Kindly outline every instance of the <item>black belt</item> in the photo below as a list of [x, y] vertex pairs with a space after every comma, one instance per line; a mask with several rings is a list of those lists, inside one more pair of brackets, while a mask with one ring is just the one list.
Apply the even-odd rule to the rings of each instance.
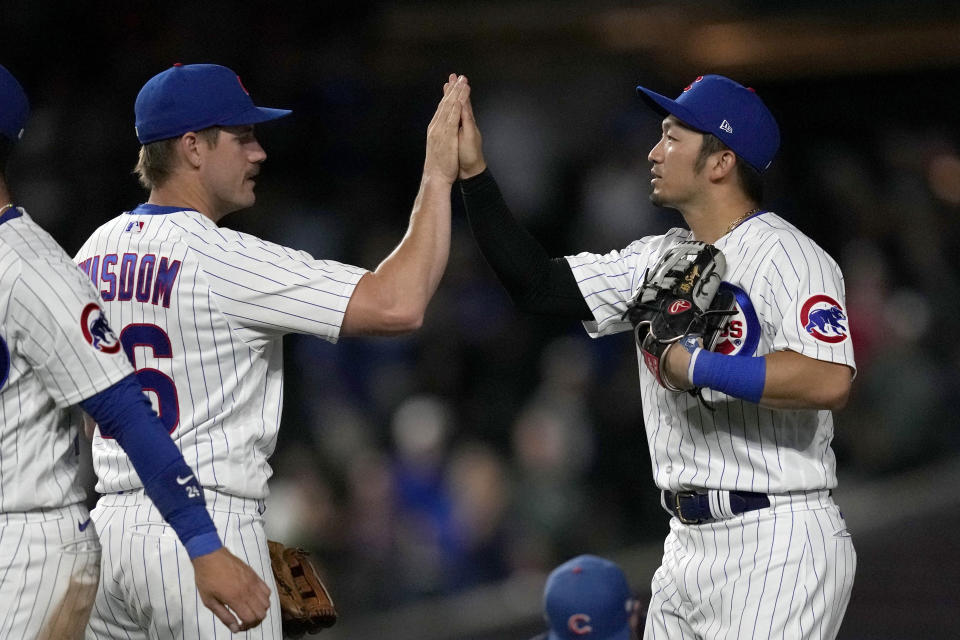
[[[684, 524], [699, 524], [730, 516], [715, 513], [710, 509], [709, 494], [690, 491], [680, 492], [663, 491], [663, 506]], [[729, 491], [730, 511], [734, 516], [750, 511], [766, 508], [770, 506], [768, 495], [742, 491]]]

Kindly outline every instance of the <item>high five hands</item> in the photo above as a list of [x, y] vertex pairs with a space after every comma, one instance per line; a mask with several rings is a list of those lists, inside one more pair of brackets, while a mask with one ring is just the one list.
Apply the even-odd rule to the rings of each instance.
[[482, 137], [475, 120], [470, 99], [470, 89], [466, 77], [450, 74], [443, 88], [445, 98], [456, 91], [462, 81], [465, 90], [456, 96], [461, 106], [459, 116], [459, 126], [457, 138], [458, 156], [458, 179], [465, 179], [475, 176], [483, 172], [486, 166], [482, 150]]
[[466, 77], [451, 74], [444, 86], [444, 95], [427, 129], [427, 145], [424, 170], [424, 177], [437, 178], [451, 184], [457, 180], [459, 171], [458, 152], [458, 133], [464, 104], [468, 104], [470, 88]]

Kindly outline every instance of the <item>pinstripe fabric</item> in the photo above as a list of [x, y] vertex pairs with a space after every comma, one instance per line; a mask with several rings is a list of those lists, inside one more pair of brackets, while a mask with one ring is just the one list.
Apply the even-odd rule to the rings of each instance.
[[[168, 389], [150, 393], [162, 418], [178, 413], [171, 434], [202, 485], [236, 497], [265, 498], [271, 470], [267, 460], [274, 450], [282, 406], [282, 335], [289, 333], [312, 334], [335, 343], [344, 312], [355, 284], [366, 270], [321, 259], [232, 230], [222, 229], [197, 211], [143, 206], [106, 223], [89, 238], [75, 258], [99, 291], [111, 326], [123, 336], [144, 335], [131, 350], [137, 371], [150, 369]], [[142, 485], [123, 450], [113, 441], [94, 434], [93, 455], [100, 494], [135, 489]], [[166, 340], [161, 351], [147, 340]]]
[[271, 588], [271, 603], [267, 617], [257, 628], [235, 635], [200, 601], [195, 585], [192, 564], [174, 532], [165, 522], [142, 491], [102, 497], [92, 514], [103, 548], [103, 573], [86, 636], [88, 640], [112, 638], [146, 639], [167, 638], [235, 638], [281, 640], [279, 610], [262, 518], [263, 501], [218, 495], [206, 490], [207, 505], [221, 505], [224, 510], [210, 509], [211, 516], [226, 547], [258, 573]]
[[[835, 638], [851, 593], [856, 561], [851, 538], [827, 490], [836, 486], [832, 412], [824, 410], [778, 411], [706, 389], [703, 396], [717, 409], [709, 412], [693, 396], [666, 391], [644, 366], [638, 350], [641, 394], [655, 486], [666, 491], [707, 490], [713, 512], [726, 518], [700, 525], [685, 525], [672, 517], [661, 566], [654, 576], [645, 639]], [[730, 356], [762, 356], [774, 351], [792, 350], [812, 358], [855, 367], [845, 307], [843, 274], [829, 255], [791, 224], [772, 212], [761, 212], [716, 241], [728, 263], [723, 285], [737, 298], [737, 314], [729, 320], [717, 350]], [[621, 250], [602, 255], [584, 253], [566, 258], [595, 320], [583, 324], [594, 338], [633, 328], [621, 316], [664, 250], [693, 236], [688, 229], [673, 229], [664, 235], [642, 238]], [[759, 492], [770, 495], [771, 507], [734, 517], [726, 490]]]
[[[97, 288], [110, 321], [120, 335], [161, 417], [205, 491], [208, 507], [225, 545], [273, 586], [268, 550], [260, 514], [247, 508], [268, 496], [267, 481], [272, 473], [268, 460], [274, 449], [282, 410], [282, 335], [289, 333], [311, 334], [335, 343], [351, 292], [366, 270], [325, 260], [216, 225], [197, 211], [143, 205], [106, 223], [89, 238], [75, 258]], [[134, 496], [103, 495], [94, 514], [104, 547], [104, 578], [91, 619], [89, 638], [225, 638], [229, 631], [199, 602], [190, 561], [173, 533], [142, 496], [141, 483], [123, 451], [113, 441], [94, 434], [93, 457], [100, 493], [135, 492]], [[244, 637], [280, 639], [279, 607], [274, 587], [273, 602], [266, 620]]]
[[85, 508], [78, 504], [66, 507], [25, 513], [0, 514], [0, 638], [81, 638], [89, 615], [99, 574], [100, 548], [93, 526], [85, 525], [83, 531], [78, 527], [90, 518]]
[[[718, 409], [712, 414], [690, 395], [668, 392], [641, 364], [640, 379], [644, 416], [656, 486], [673, 491], [702, 488], [774, 493], [836, 487], [835, 458], [830, 445], [833, 435], [833, 420], [831, 411], [775, 411], [707, 389], [704, 396]], [[812, 296], [822, 293], [844, 304], [843, 277], [835, 262], [809, 238], [771, 211], [753, 217], [716, 242], [727, 260], [726, 282], [745, 293], [737, 308], [753, 308], [752, 322], [743, 321], [741, 346], [756, 340], [756, 346], [748, 355], [762, 356], [773, 351], [789, 349], [817, 359], [855, 366], [850, 338], [831, 344], [810, 334], [799, 321], [802, 304]], [[585, 253], [567, 257], [583, 294], [596, 319], [584, 325], [593, 338], [632, 329], [620, 316], [641, 285], [645, 271], [653, 266], [666, 248], [690, 238], [690, 230], [674, 229], [663, 236], [649, 237], [631, 243], [626, 249], [603, 255]]]
[[82, 318], [86, 306], [97, 301], [96, 292], [55, 241], [21, 209], [22, 215], [0, 224], [0, 337], [9, 355], [9, 370], [0, 390], [0, 513], [62, 507], [82, 501], [86, 496], [77, 478], [79, 421], [64, 409], [109, 387], [133, 371], [122, 353], [108, 353], [94, 348], [83, 335]]
[[66, 408], [110, 386], [133, 371], [123, 354], [114, 349], [108, 330], [101, 326], [97, 336], [104, 340], [97, 349], [84, 333], [99, 316], [96, 292], [55, 241], [19, 208], [4, 215], [0, 224], [0, 441], [0, 638], [74, 638], [82, 634], [99, 574], [100, 548], [85, 508], [77, 504], [86, 497], [78, 479], [79, 420]]
[[737, 518], [689, 527], [672, 518], [664, 549], [663, 562], [651, 581], [653, 592], [644, 634], [646, 640], [768, 638], [824, 640], [836, 637], [851, 593], [857, 557], [840, 513], [833, 504], [818, 509], [815, 505], [796, 505], [751, 512]]

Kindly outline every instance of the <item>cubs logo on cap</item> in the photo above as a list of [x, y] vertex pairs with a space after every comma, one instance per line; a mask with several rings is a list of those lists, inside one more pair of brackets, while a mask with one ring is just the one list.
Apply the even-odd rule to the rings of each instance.
[[117, 353], [122, 345], [110, 328], [102, 311], [96, 303], [89, 303], [84, 309], [80, 317], [81, 330], [86, 341], [99, 351], [109, 354]]
[[816, 294], [811, 296], [801, 305], [799, 319], [806, 332], [820, 341], [830, 343], [838, 343], [848, 339], [849, 331], [846, 325], [847, 317], [841, 305], [833, 298], [825, 294]]
[[634, 601], [626, 577], [621, 569], [611, 561], [593, 555], [581, 555], [564, 563], [553, 570], [547, 580], [544, 595], [544, 610], [550, 628], [548, 640], [631, 640], [630, 618]]
[[191, 131], [197, 131], [214, 126], [232, 126], [251, 125], [276, 119], [291, 114], [290, 110], [259, 107], [255, 105], [238, 75], [229, 68], [214, 64], [177, 64], [148, 80], [137, 96], [135, 104], [135, 128], [139, 142], [143, 144], [179, 136]]

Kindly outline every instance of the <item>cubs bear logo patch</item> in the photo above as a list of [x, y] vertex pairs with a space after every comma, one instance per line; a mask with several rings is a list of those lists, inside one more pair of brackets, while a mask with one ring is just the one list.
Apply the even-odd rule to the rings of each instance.
[[82, 312], [80, 322], [83, 335], [87, 342], [96, 349], [104, 353], [110, 354], [118, 352], [121, 347], [120, 342], [112, 332], [102, 311], [96, 303], [89, 303]]
[[816, 294], [811, 296], [801, 305], [799, 320], [805, 331], [818, 340], [833, 344], [841, 342], [848, 338], [849, 332], [847, 324], [847, 317], [841, 305], [831, 297], [824, 294]]

